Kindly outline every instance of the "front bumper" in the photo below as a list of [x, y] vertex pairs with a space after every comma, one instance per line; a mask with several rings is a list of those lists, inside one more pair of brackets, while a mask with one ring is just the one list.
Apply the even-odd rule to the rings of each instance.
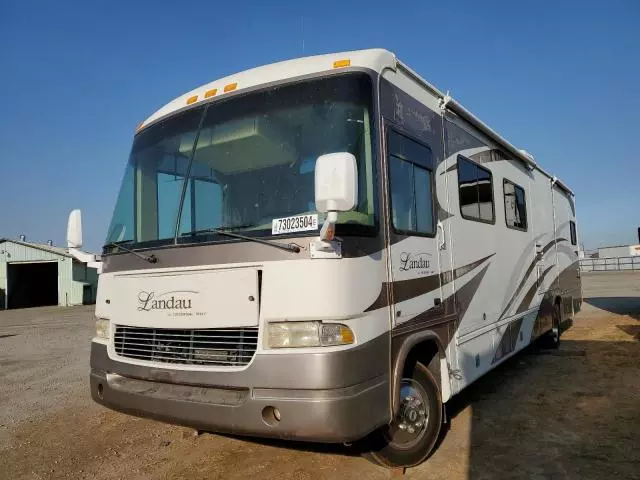
[[[361, 438], [389, 421], [388, 341], [384, 336], [356, 348], [334, 353], [267, 355], [257, 355], [247, 369], [234, 372], [186, 371], [139, 366], [110, 359], [106, 346], [97, 342], [92, 343], [90, 384], [92, 398], [98, 403], [121, 412], [212, 432], [323, 442], [345, 442]], [[268, 407], [277, 408], [280, 413], [280, 421], [274, 420]]]

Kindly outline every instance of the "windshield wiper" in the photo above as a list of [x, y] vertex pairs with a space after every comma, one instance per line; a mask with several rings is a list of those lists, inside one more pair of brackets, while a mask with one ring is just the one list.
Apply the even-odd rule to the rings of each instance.
[[155, 263], [159, 260], [153, 255], [145, 255], [123, 246], [121, 244], [110, 242], [105, 245], [107, 246], [111, 246], [119, 248], [140, 258], [150, 263]]
[[245, 236], [228, 230], [230, 228], [236, 229], [237, 228], [247, 228], [254, 225], [240, 225], [238, 226], [204, 229], [186, 233], [181, 235], [191, 235], [205, 233], [215, 233], [221, 235], [245, 240], [270, 246], [284, 250], [296, 253], [300, 252], [300, 247], [292, 243], [285, 244], [270, 240], [266, 240], [254, 237]]

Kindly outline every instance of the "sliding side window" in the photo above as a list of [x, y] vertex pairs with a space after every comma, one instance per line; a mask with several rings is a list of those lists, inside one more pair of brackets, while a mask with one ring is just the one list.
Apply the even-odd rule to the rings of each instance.
[[466, 219], [489, 223], [494, 223], [494, 207], [492, 177], [491, 172], [468, 159], [462, 156], [458, 156], [458, 172], [459, 188], [460, 208], [462, 217]]
[[523, 188], [504, 178], [503, 185], [505, 215], [505, 219], [507, 227], [514, 229], [525, 231], [527, 230], [527, 219], [525, 193]]
[[388, 138], [388, 143], [392, 222], [395, 230], [401, 233], [432, 236], [435, 232], [432, 191], [432, 154], [429, 148], [389, 129]]

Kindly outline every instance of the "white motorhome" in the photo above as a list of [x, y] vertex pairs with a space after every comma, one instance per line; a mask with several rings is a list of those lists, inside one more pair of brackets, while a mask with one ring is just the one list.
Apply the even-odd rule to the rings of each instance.
[[514, 147], [451, 98], [431, 85], [386, 50], [375, 49], [296, 59], [252, 69], [209, 83], [171, 101], [139, 125], [106, 240], [96, 308], [96, 332], [91, 351], [91, 392], [94, 400], [112, 409], [208, 431], [321, 442], [348, 442], [368, 437], [375, 459], [386, 465], [414, 465], [425, 459], [433, 448], [443, 422], [445, 402], [482, 375], [543, 335], [554, 345], [560, 340], [560, 323], [581, 308], [574, 197], [569, 188], [540, 167], [531, 155]]

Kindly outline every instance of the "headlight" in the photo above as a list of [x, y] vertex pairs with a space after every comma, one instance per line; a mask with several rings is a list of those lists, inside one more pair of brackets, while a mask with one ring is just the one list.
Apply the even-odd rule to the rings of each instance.
[[110, 324], [109, 320], [103, 319], [96, 319], [96, 337], [105, 339], [109, 339], [109, 336]]
[[269, 348], [284, 348], [307, 347], [330, 346], [350, 344], [354, 343], [354, 335], [350, 328], [344, 325], [316, 322], [279, 322], [269, 323], [267, 327], [267, 343]]

